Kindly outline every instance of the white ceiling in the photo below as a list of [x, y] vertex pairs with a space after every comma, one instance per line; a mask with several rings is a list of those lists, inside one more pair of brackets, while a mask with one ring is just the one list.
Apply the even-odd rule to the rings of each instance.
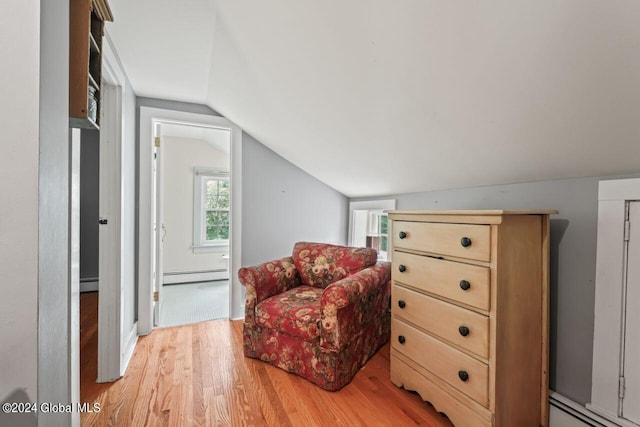
[[137, 95], [208, 104], [285, 158], [347, 196], [363, 196], [640, 171], [640, 2], [633, 0], [484, 0], [475, 2], [408, 0], [393, 3], [364, 0], [339, 1], [175, 0], [110, 0], [116, 21], [108, 29]]
[[230, 148], [231, 134], [229, 130], [188, 125], [172, 124], [161, 124], [161, 135], [164, 137], [171, 137], [195, 139], [204, 141], [213, 148], [226, 154], [230, 154]]

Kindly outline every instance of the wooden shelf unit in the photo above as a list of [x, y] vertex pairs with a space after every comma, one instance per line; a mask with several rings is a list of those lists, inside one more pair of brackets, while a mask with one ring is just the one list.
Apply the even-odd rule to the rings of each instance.
[[[69, 122], [71, 127], [98, 129], [100, 124], [101, 92], [102, 46], [105, 21], [113, 21], [113, 17], [109, 6], [106, 0], [70, 0], [70, 44], [69, 67]], [[95, 96], [98, 106], [98, 110], [95, 122], [89, 116], [89, 85], [96, 89]]]

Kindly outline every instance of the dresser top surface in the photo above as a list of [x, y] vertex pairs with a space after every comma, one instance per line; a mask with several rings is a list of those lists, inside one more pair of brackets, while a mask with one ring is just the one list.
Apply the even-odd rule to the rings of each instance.
[[485, 216], [508, 215], [545, 215], [558, 214], [558, 210], [391, 210], [387, 211], [389, 215], [444, 215]]

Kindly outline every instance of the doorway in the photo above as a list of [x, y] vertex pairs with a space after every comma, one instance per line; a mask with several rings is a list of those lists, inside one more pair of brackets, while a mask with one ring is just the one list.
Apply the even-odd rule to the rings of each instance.
[[154, 326], [166, 327], [217, 319], [229, 318], [229, 274], [231, 222], [231, 182], [230, 178], [231, 160], [231, 130], [213, 126], [158, 121], [154, 122], [154, 152], [155, 234], [154, 279], [157, 296], [154, 309]]
[[[222, 117], [153, 107], [140, 106], [140, 118], [138, 164], [139, 174], [138, 213], [138, 333], [142, 335], [150, 333], [156, 323], [165, 301], [163, 283], [165, 279], [164, 273], [160, 270], [163, 266], [159, 260], [163, 259], [161, 242], [164, 234], [162, 217], [162, 211], [158, 210], [157, 198], [163, 196], [153, 188], [158, 186], [157, 179], [163, 180], [162, 165], [157, 156], [163, 156], [162, 145], [162, 127], [169, 125], [184, 125], [197, 128], [210, 128], [229, 131], [230, 135], [229, 166], [228, 177], [229, 181], [230, 199], [228, 251], [229, 257], [228, 262], [229, 294], [228, 298], [229, 318], [234, 319], [242, 318], [244, 308], [242, 287], [237, 278], [237, 274], [241, 261], [242, 223], [241, 201], [242, 153], [242, 131], [230, 121]], [[160, 149], [156, 147], [156, 137], [160, 138]], [[193, 191], [194, 180], [187, 191]], [[184, 220], [191, 222], [190, 217]]]

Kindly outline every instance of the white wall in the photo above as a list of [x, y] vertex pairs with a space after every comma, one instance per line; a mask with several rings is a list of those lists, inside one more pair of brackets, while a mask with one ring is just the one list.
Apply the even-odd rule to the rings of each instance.
[[194, 195], [194, 167], [205, 167], [217, 170], [229, 170], [230, 155], [214, 148], [203, 140], [188, 138], [170, 137], [163, 137], [162, 157], [163, 165], [163, 221], [166, 228], [163, 249], [163, 267], [164, 273], [171, 273], [214, 270], [227, 268], [222, 256], [228, 253], [228, 246], [215, 253], [193, 253], [193, 217]]
[[[39, 56], [40, 0], [3, 0], [0, 16], [0, 55], [3, 63], [0, 84], [0, 127], [3, 133], [1, 145], [3, 153], [0, 157], [0, 276], [2, 280], [2, 297], [0, 301], [0, 342], [2, 346], [0, 353], [0, 401], [15, 401], [16, 391], [33, 403], [37, 397], [37, 387], [38, 275], [38, 167], [39, 133]], [[3, 417], [0, 413], [0, 424], [4, 425]]]
[[162, 150], [163, 198], [164, 205], [163, 220], [166, 230], [163, 248], [164, 273], [172, 273], [223, 269], [227, 266], [221, 256], [230, 254], [228, 245], [213, 253], [193, 253], [193, 175], [194, 167], [202, 167], [229, 171], [229, 154], [217, 150], [203, 140], [187, 138], [169, 137], [164, 137]]

